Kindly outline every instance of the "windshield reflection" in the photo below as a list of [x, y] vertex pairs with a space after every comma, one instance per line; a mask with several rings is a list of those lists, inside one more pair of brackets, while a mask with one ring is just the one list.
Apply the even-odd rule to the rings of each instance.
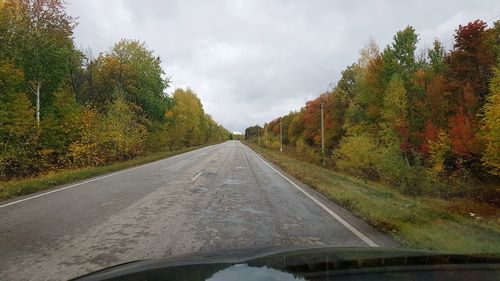
[[304, 278], [270, 268], [266, 267], [252, 267], [245, 264], [238, 264], [223, 269], [217, 272], [211, 277], [206, 280], [215, 281], [238, 280], [240, 281], [253, 280], [305, 280]]

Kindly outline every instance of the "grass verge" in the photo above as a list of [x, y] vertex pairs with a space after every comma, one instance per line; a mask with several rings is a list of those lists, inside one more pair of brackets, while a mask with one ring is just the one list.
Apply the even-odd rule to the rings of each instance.
[[245, 143], [267, 159], [306, 184], [322, 193], [332, 200], [347, 209], [379, 230], [390, 235], [404, 247], [466, 253], [500, 253], [500, 211], [494, 206], [465, 199], [444, 200], [424, 197], [412, 197], [406, 196], [391, 188], [378, 183], [361, 180], [300, 160], [298, 156], [292, 152], [283, 153], [246, 142]]
[[25, 195], [54, 187], [60, 185], [93, 177], [128, 168], [148, 163], [204, 147], [213, 144], [207, 144], [205, 145], [199, 146], [173, 151], [167, 151], [152, 153], [144, 156], [140, 156], [130, 160], [119, 162], [104, 166], [87, 167], [76, 169], [66, 169], [50, 172], [36, 177], [24, 179], [8, 181], [0, 181], [0, 200], [10, 199], [18, 196]]

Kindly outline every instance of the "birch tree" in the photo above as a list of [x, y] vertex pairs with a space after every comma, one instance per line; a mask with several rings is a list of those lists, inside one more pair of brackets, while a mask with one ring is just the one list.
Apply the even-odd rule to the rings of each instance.
[[73, 29], [76, 23], [72, 17], [66, 14], [64, 1], [59, 0], [7, 0], [1, 8], [1, 20], [3, 34], [0, 38], [0, 44], [5, 48], [0, 54], [0, 58], [14, 61], [23, 70], [27, 87], [34, 95], [35, 99], [37, 124], [40, 124], [41, 103], [51, 101], [51, 94], [56, 91], [67, 76], [69, 64], [68, 58], [74, 48], [72, 39]]

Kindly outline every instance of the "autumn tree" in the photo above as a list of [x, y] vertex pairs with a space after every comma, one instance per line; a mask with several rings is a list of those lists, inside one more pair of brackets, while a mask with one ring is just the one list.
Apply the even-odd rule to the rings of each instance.
[[484, 107], [484, 115], [482, 121], [481, 133], [485, 143], [485, 148], [482, 160], [483, 164], [490, 173], [494, 175], [500, 176], [500, 68], [495, 68], [493, 77], [490, 82], [490, 94]]
[[170, 81], [161, 65], [161, 59], [148, 49], [144, 42], [124, 39], [116, 43], [109, 51], [94, 58], [90, 50], [78, 50], [74, 48], [73, 31], [77, 21], [66, 13], [66, 3], [62, 0], [0, 0], [0, 96], [0, 178], [34, 176], [39, 173], [69, 167], [79, 167], [93, 165], [102, 165], [131, 158], [144, 153], [195, 145], [224, 140], [229, 136], [228, 132], [209, 115], [204, 112], [200, 101], [191, 90], [176, 92], [173, 99], [165, 91]]
[[447, 77], [449, 91], [452, 92], [457, 106], [463, 108], [465, 112], [470, 112], [469, 116], [473, 118], [472, 113], [477, 110], [478, 106], [483, 103], [488, 93], [488, 82], [492, 74], [492, 70], [495, 60], [490, 40], [487, 40], [487, 24], [479, 19], [464, 26], [460, 25], [456, 31], [454, 36], [455, 42], [453, 49], [446, 58], [448, 66]]
[[[297, 113], [276, 118], [264, 126], [264, 134], [273, 138], [267, 145], [277, 148], [275, 144], [279, 136], [279, 122], [291, 119], [286, 135], [300, 157], [312, 163], [318, 154], [316, 150], [321, 140], [320, 131], [320, 108], [323, 103], [325, 112], [325, 143], [327, 148], [332, 148], [336, 169], [360, 177], [383, 181], [391, 184], [410, 194], [443, 192], [442, 185], [462, 186], [472, 176], [484, 181], [485, 174], [481, 171], [487, 170], [492, 177], [488, 179], [496, 182], [500, 167], [498, 155], [500, 138], [499, 125], [498, 70], [492, 71], [492, 66], [498, 64], [500, 53], [500, 21], [488, 28], [485, 22], [478, 20], [456, 29], [454, 48], [448, 53], [439, 41], [435, 41], [431, 47], [417, 55], [417, 45], [419, 37], [414, 28], [409, 26], [397, 32], [390, 44], [381, 52], [372, 38], [361, 51], [358, 61], [345, 69], [335, 87], [310, 101]], [[429, 190], [430, 185], [439, 182], [439, 191]]]
[[36, 161], [33, 157], [36, 150], [36, 141], [38, 137], [34, 114], [34, 108], [24, 92], [24, 78], [22, 70], [10, 63], [4, 61], [0, 61], [0, 178], [8, 178], [18, 176], [25, 176], [35, 171], [36, 167]]
[[381, 122], [382, 128], [385, 132], [381, 135], [381, 139], [388, 143], [395, 142], [398, 144], [403, 152], [407, 153], [408, 147], [408, 126], [407, 122], [408, 108], [408, 102], [407, 92], [404, 86], [404, 82], [398, 75], [394, 75], [388, 85], [384, 96], [384, 100], [382, 114], [384, 122]]
[[146, 134], [146, 129], [139, 121], [138, 116], [140, 116], [137, 111], [141, 110], [134, 104], [128, 102], [120, 96], [119, 96], [113, 103], [109, 105], [105, 118], [100, 125], [101, 127], [101, 142], [104, 153], [106, 155], [112, 160], [122, 160], [141, 154], [144, 148], [143, 144]]
[[180, 144], [187, 147], [201, 144], [205, 141], [204, 136], [204, 131], [207, 127], [205, 118], [205, 114], [201, 103], [199, 99], [193, 91], [189, 89], [184, 90], [182, 89], [177, 89], [173, 95], [174, 106], [172, 110], [172, 117], [175, 130], [174, 129], [175, 138]]
[[47, 109], [45, 117], [42, 121], [41, 124], [43, 135], [41, 145], [46, 156], [50, 156], [50, 163], [57, 166], [65, 165], [57, 159], [64, 159], [64, 155], [68, 152], [68, 148], [70, 144], [81, 138], [82, 122], [81, 120], [83, 111], [83, 107], [77, 103], [76, 99], [73, 93], [68, 89], [62, 88], [54, 94], [54, 100], [51, 107]]
[[302, 120], [303, 110], [300, 110], [302, 111], [292, 113], [291, 120], [286, 133], [289, 140], [291, 144], [295, 144], [298, 139], [302, 137], [302, 134], [304, 130], [304, 125], [301, 120]]
[[320, 114], [322, 103], [324, 107], [324, 101], [326, 101], [326, 96], [324, 94], [319, 97], [311, 101], [307, 102], [302, 115], [302, 121], [304, 125], [304, 129], [303, 133], [304, 139], [309, 145], [315, 145], [317, 146], [321, 144], [321, 112]]
[[249, 127], [245, 129], [245, 139], [248, 140], [254, 140], [260, 137], [262, 133], [261, 134], [262, 128], [258, 125], [254, 125], [256, 126]]
[[355, 95], [349, 99], [349, 104], [347, 109], [344, 127], [348, 133], [362, 133], [368, 131], [377, 131], [379, 122], [381, 117], [381, 110], [383, 102], [384, 89], [383, 80], [383, 62], [377, 45], [371, 40], [368, 45], [360, 51], [362, 57], [359, 59], [354, 80], [355, 88]]
[[110, 103], [116, 98], [115, 93], [119, 92], [123, 94], [126, 100], [141, 107], [145, 116], [153, 120], [164, 121], [164, 115], [168, 110], [171, 105], [171, 100], [164, 92], [168, 84], [168, 79], [164, 77], [165, 73], [161, 66], [161, 59], [153, 54], [146, 46], [143, 42], [131, 40], [121, 40], [112, 47], [108, 54], [99, 56], [96, 60], [92, 62], [93, 74], [92, 82], [94, 87], [93, 96], [89, 96], [84, 98], [97, 106], [101, 106]]
[[435, 132], [433, 137], [428, 138], [427, 146], [429, 155], [430, 155], [429, 159], [431, 171], [437, 175], [443, 174], [446, 170], [445, 164], [452, 156], [452, 146], [450, 140], [448, 136], [444, 130], [440, 130]]
[[450, 94], [446, 91], [446, 87], [444, 77], [440, 74], [433, 74], [430, 78], [425, 88], [424, 101], [423, 107], [421, 110], [422, 117], [428, 121], [432, 121], [435, 125], [441, 128], [445, 128], [447, 125], [447, 119], [450, 113], [451, 108], [450, 101]]
[[0, 11], [2, 20], [0, 24], [8, 24], [2, 28], [3, 34], [0, 38], [2, 49], [0, 53], [0, 59], [6, 59], [14, 61], [17, 66], [23, 69], [26, 84], [35, 97], [37, 123], [40, 123], [40, 112], [42, 104], [50, 104], [54, 92], [64, 81], [67, 76], [69, 64], [67, 58], [73, 51], [73, 42], [72, 37], [75, 20], [70, 16], [66, 14], [64, 1], [58, 0], [40, 0], [36, 1], [24, 0], [6, 0]]

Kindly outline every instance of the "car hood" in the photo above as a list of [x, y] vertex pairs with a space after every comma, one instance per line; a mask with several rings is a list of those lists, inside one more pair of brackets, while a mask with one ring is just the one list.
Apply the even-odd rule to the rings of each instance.
[[410, 249], [390, 248], [339, 247], [322, 246], [304, 247], [295, 246], [290, 247], [251, 248], [212, 252], [199, 252], [155, 260], [141, 260], [118, 265], [79, 277], [72, 280], [233, 280], [236, 276], [240, 281], [247, 280], [256, 280], [252, 277], [259, 276], [263, 279], [278, 280], [309, 280], [311, 276], [340, 275], [351, 272], [366, 272], [394, 270], [416, 266], [420, 268], [455, 267], [465, 268], [479, 265], [499, 272], [499, 266], [500, 260], [498, 255], [476, 255], [427, 251]]

